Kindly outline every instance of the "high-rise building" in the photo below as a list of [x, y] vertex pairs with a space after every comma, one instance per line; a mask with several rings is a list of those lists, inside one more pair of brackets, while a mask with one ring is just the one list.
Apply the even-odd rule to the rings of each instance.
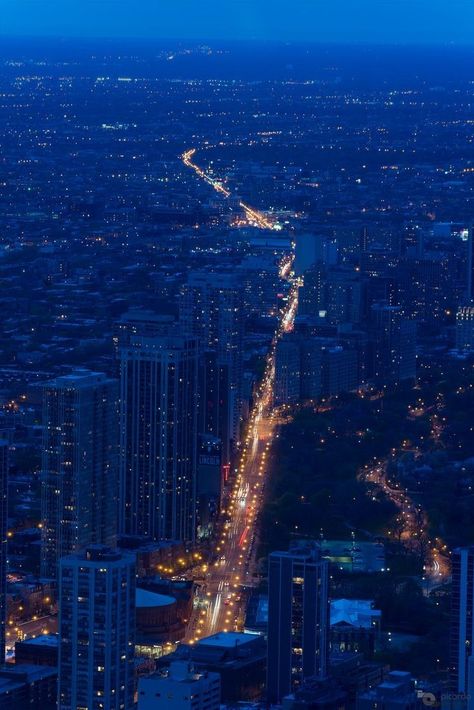
[[287, 404], [294, 404], [298, 402], [300, 398], [300, 340], [295, 334], [291, 333], [284, 335], [276, 344], [275, 359], [274, 402], [276, 406]]
[[323, 351], [326, 341], [324, 338], [308, 337], [301, 337], [300, 342], [300, 365], [301, 381], [300, 396], [302, 400], [311, 399], [316, 399], [322, 395], [323, 391], [323, 384], [322, 380], [323, 368]]
[[360, 230], [359, 239], [359, 249], [360, 253], [368, 251], [369, 245], [369, 232], [368, 228], [365, 226]]
[[[213, 428], [207, 423], [203, 424], [202, 433], [210, 433], [221, 439], [223, 446], [224, 460], [228, 451], [239, 441], [242, 407], [243, 351], [242, 345], [244, 324], [243, 294], [241, 285], [235, 274], [202, 271], [191, 273], [182, 291], [180, 306], [180, 318], [184, 332], [198, 338], [201, 352], [212, 351], [216, 353], [216, 365], [219, 370], [227, 370], [227, 392], [221, 391], [220, 396], [215, 400], [219, 406], [218, 413], [213, 415], [213, 421], [219, 424]], [[209, 396], [208, 391], [200, 391], [200, 399], [205, 402]]]
[[326, 301], [325, 308], [327, 311], [327, 318], [330, 323], [338, 324], [343, 323], [357, 323], [361, 320], [363, 300], [362, 297], [362, 286], [360, 277], [353, 269], [333, 268], [328, 274], [326, 288]]
[[198, 432], [212, 435], [221, 440], [222, 444], [222, 464], [229, 464], [232, 451], [232, 437], [231, 428], [232, 424], [230, 415], [231, 399], [230, 370], [228, 364], [220, 362], [217, 352], [213, 350], [206, 350], [200, 354], [199, 363], [199, 393]]
[[398, 254], [383, 247], [372, 246], [368, 251], [361, 252], [360, 257], [360, 272], [371, 278], [389, 277], [397, 267], [399, 260]]
[[122, 315], [118, 321], [114, 324], [114, 336], [113, 338], [117, 357], [120, 359], [120, 348], [129, 344], [131, 337], [137, 335], [149, 337], [155, 337], [161, 335], [167, 335], [173, 327], [175, 320], [173, 316], [164, 314], [160, 314], [144, 309], [131, 309]]
[[373, 379], [383, 385], [391, 385], [416, 378], [416, 323], [406, 318], [399, 307], [385, 304], [374, 304], [371, 309], [372, 321], [373, 353], [373, 369], [372, 373]]
[[348, 392], [356, 390], [359, 384], [358, 377], [358, 367], [357, 354], [355, 350], [343, 347], [336, 344], [324, 348], [322, 352], [322, 365], [321, 380], [322, 386], [321, 391], [324, 396], [334, 396], [344, 392]]
[[357, 389], [360, 382], [360, 376], [357, 350], [339, 339], [305, 336], [301, 331], [287, 334], [277, 342], [275, 358], [274, 402], [276, 406], [295, 403], [302, 399], [316, 399], [320, 397], [332, 396]]
[[467, 231], [467, 274], [466, 283], [467, 281], [466, 297], [468, 303], [474, 303], [474, 225], [471, 225]]
[[5, 657], [5, 639], [6, 617], [6, 598], [7, 532], [8, 513], [7, 506], [8, 476], [9, 454], [9, 448], [8, 441], [0, 438], [0, 664], [3, 664]]
[[460, 350], [472, 350], [474, 347], [474, 306], [462, 306], [458, 308], [456, 316], [456, 347]]
[[452, 286], [454, 279], [450, 273], [446, 279], [445, 259], [442, 253], [437, 253], [429, 258], [417, 259], [401, 259], [396, 275], [397, 289], [397, 300], [405, 316], [416, 320], [421, 324], [434, 324], [444, 317], [447, 309], [452, 308], [454, 295]]
[[263, 314], [274, 313], [278, 307], [278, 295], [281, 291], [282, 283], [279, 274], [279, 269], [273, 253], [265, 254], [261, 253], [257, 255], [249, 255], [243, 258], [240, 264], [236, 267], [235, 272], [242, 286], [245, 314], [255, 314], [259, 318]]
[[295, 242], [295, 255], [294, 268], [297, 275], [302, 275], [317, 262], [322, 262], [323, 254], [323, 248], [324, 236], [313, 233], [303, 232], [296, 235]]
[[177, 335], [165, 335], [150, 337], [132, 334], [121, 350], [120, 457], [120, 486], [119, 529], [122, 534], [146, 536], [154, 540], [168, 539], [194, 541], [196, 529], [196, 458], [197, 436], [197, 383], [198, 347], [196, 338]]
[[412, 223], [404, 225], [400, 235], [400, 254], [413, 258], [423, 258], [424, 252], [425, 230], [418, 225]]
[[363, 307], [363, 291], [360, 276], [352, 268], [340, 267], [328, 267], [318, 262], [305, 273], [303, 286], [300, 290], [300, 311], [302, 315], [318, 316], [325, 319], [327, 323], [335, 325], [343, 323], [357, 323], [361, 320]]
[[272, 552], [269, 558], [269, 583], [267, 680], [267, 700], [271, 703], [278, 703], [284, 697], [297, 689], [305, 678], [314, 677], [324, 678], [327, 673], [329, 642], [328, 562], [322, 558], [318, 544], [303, 541], [296, 544], [287, 552]]
[[198, 441], [197, 482], [197, 505], [198, 523], [200, 534], [204, 536], [211, 531], [220, 509], [223, 481], [222, 468], [221, 441], [212, 435], [206, 434], [199, 434]]
[[103, 374], [84, 370], [78, 370], [69, 375], [59, 377], [43, 385], [43, 446], [41, 480], [42, 498], [42, 548], [41, 572], [44, 577], [55, 578], [58, 572], [59, 559], [90, 544], [114, 545], [116, 540], [118, 483], [118, 383]]
[[327, 314], [326, 293], [327, 268], [321, 263], [317, 263], [305, 272], [303, 285], [299, 288], [299, 305], [298, 312], [302, 315], [320, 316], [325, 318]]
[[132, 710], [134, 706], [134, 684], [135, 598], [135, 556], [100, 546], [91, 546], [83, 552], [62, 558], [60, 565], [59, 592], [60, 607], [59, 620], [59, 671], [58, 710], [77, 710], [82, 707], [91, 710]]
[[296, 242], [294, 268], [297, 275], [301, 276], [309, 269], [319, 262], [328, 265], [333, 265], [337, 263], [338, 255], [338, 249], [337, 240], [323, 235], [303, 232], [296, 235], [295, 242]]
[[469, 679], [469, 659], [473, 656], [474, 632], [474, 546], [453, 549], [452, 562], [451, 624], [450, 637], [450, 684], [452, 692], [460, 694], [467, 694]]
[[167, 670], [140, 679], [138, 695], [138, 710], [220, 710], [220, 677], [218, 673], [208, 672], [201, 672], [194, 670], [192, 663], [185, 661], [173, 661]]

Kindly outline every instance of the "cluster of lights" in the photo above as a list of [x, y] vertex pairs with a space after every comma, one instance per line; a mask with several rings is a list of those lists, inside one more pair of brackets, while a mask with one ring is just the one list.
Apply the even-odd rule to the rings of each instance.
[[[427, 521], [419, 506], [417, 507], [418, 515], [414, 511], [415, 507], [413, 501], [409, 498], [407, 489], [402, 490], [399, 483], [391, 480], [386, 476], [383, 462], [375, 460], [374, 465], [371, 469], [366, 464], [364, 475], [366, 481], [378, 485], [386, 497], [392, 501], [399, 509], [400, 514], [396, 519], [397, 523], [403, 526], [400, 537], [404, 536], [409, 539], [423, 540], [427, 538]], [[431, 576], [438, 579], [449, 576], [449, 564], [444, 555], [451, 554], [446, 545], [440, 538], [436, 538], [434, 543], [428, 538], [427, 543], [427, 554], [431, 553]], [[402, 448], [406, 448], [407, 442], [403, 441]], [[388, 531], [388, 535], [392, 537], [392, 531]], [[397, 450], [392, 450], [394, 456]], [[426, 571], [426, 565], [422, 568]], [[377, 499], [373, 496], [373, 501]]]
[[[229, 198], [232, 194], [227, 188], [223, 186], [222, 182], [214, 178], [207, 173], [195, 163], [192, 161], [196, 151], [195, 147], [183, 153], [181, 157], [185, 166], [193, 170], [196, 174], [213, 188], [217, 192], [225, 198]], [[269, 219], [261, 212], [241, 201], [240, 200], [239, 205], [242, 209], [248, 222], [262, 229], [281, 231], [282, 228], [280, 224]]]
[[[294, 279], [292, 268], [294, 254], [283, 258], [279, 265], [280, 278], [292, 281], [293, 285], [284, 309], [280, 314], [280, 322], [275, 332], [267, 357], [264, 375], [257, 390], [256, 399], [248, 423], [247, 433], [245, 437], [227, 510], [221, 512], [229, 517], [222, 528], [214, 550], [222, 557], [214, 562], [213, 569], [203, 565], [202, 570], [207, 573], [207, 585], [212, 581], [213, 570], [218, 582], [221, 595], [225, 586], [228, 590], [224, 603], [225, 610], [221, 624], [221, 630], [227, 632], [238, 625], [240, 596], [238, 592], [242, 579], [240, 572], [246, 566], [244, 577], [249, 577], [255, 522], [262, 499], [263, 482], [262, 478], [265, 474], [272, 433], [276, 422], [274, 410], [268, 417], [270, 428], [265, 445], [256, 462], [253, 456], [258, 439], [258, 426], [264, 416], [271, 408], [275, 370], [275, 352], [278, 339], [285, 333], [292, 330], [298, 302], [298, 284]], [[213, 628], [219, 621], [220, 601], [214, 605], [214, 610], [211, 614], [211, 591], [207, 591], [205, 607], [201, 608], [193, 623], [193, 635], [189, 643], [196, 643], [209, 628]], [[197, 149], [190, 149], [181, 156], [184, 164], [227, 199], [232, 193], [218, 181], [192, 161]], [[240, 201], [240, 206], [249, 222], [263, 229], [281, 230], [281, 225], [271, 221], [262, 213]], [[227, 557], [224, 553], [228, 549]]]

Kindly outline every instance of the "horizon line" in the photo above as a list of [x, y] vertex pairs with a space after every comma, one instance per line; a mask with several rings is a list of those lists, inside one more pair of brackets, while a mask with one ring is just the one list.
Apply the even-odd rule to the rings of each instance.
[[418, 41], [406, 40], [394, 41], [350, 40], [330, 40], [290, 39], [247, 37], [232, 38], [226, 37], [199, 38], [195, 37], [155, 37], [144, 35], [89, 35], [27, 34], [23, 35], [17, 34], [4, 34], [0, 32], [0, 40], [23, 41], [42, 41], [63, 42], [70, 41], [99, 42], [103, 41], [112, 42], [136, 42], [151, 43], [155, 42], [162, 43], [191, 43], [197, 45], [217, 43], [242, 44], [259, 44], [293, 46], [332, 47], [357, 47], [392, 48], [416, 48], [474, 49], [474, 42], [436, 41]]

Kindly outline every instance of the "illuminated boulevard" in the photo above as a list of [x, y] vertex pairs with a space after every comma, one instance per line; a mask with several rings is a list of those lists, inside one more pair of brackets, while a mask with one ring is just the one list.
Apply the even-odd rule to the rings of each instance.
[[226, 520], [221, 529], [221, 533], [215, 544], [215, 559], [208, 568], [202, 583], [199, 604], [190, 623], [186, 640], [192, 642], [213, 633], [241, 628], [244, 620], [245, 600], [242, 588], [251, 587], [258, 578], [256, 554], [258, 546], [258, 515], [263, 503], [266, 478], [268, 474], [268, 456], [273, 438], [278, 435], [279, 420], [272, 408], [272, 395], [274, 375], [274, 357], [276, 341], [280, 335], [292, 328], [297, 306], [297, 287], [293, 287], [288, 302], [281, 316], [280, 325], [269, 352], [266, 370], [248, 423], [246, 440], [243, 442], [239, 466], [228, 508], [223, 514]]
[[[222, 521], [212, 560], [205, 570], [200, 586], [199, 600], [189, 624], [185, 641], [192, 643], [201, 638], [220, 631], [229, 631], [242, 628], [244, 622], [246, 589], [252, 586], [258, 578], [256, 553], [258, 549], [258, 516], [263, 503], [266, 478], [268, 474], [268, 457], [273, 438], [278, 435], [279, 420], [272, 407], [272, 399], [275, 368], [275, 349], [278, 338], [284, 333], [292, 330], [297, 308], [298, 296], [298, 284], [293, 284], [286, 304], [280, 314], [279, 324], [267, 357], [266, 369], [255, 398], [247, 426], [246, 437], [242, 443], [238, 467], [227, 510], [222, 511]], [[182, 157], [184, 164], [226, 198], [231, 194], [220, 182], [210, 177], [191, 160], [196, 150], [189, 150]], [[260, 212], [240, 202], [249, 222], [263, 229], [280, 229]], [[280, 264], [280, 278], [291, 279], [291, 259], [285, 259]]]
[[[219, 180], [213, 178], [192, 161], [197, 149], [191, 149], [183, 153], [181, 157], [185, 166], [191, 168], [197, 175], [211, 186], [217, 192], [225, 198], [231, 197], [232, 193], [226, 188], [222, 184]], [[280, 231], [281, 227], [277, 222], [268, 217], [260, 211], [253, 208], [242, 201], [239, 201], [239, 205], [243, 211], [248, 222], [260, 228]]]

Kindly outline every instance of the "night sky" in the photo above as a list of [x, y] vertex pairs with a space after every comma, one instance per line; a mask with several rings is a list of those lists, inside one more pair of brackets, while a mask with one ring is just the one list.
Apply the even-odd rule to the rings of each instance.
[[40, 35], [90, 37], [155, 37], [161, 39], [255, 39], [330, 42], [423, 43], [448, 43], [473, 44], [474, 0], [0, 0], [0, 35]]

